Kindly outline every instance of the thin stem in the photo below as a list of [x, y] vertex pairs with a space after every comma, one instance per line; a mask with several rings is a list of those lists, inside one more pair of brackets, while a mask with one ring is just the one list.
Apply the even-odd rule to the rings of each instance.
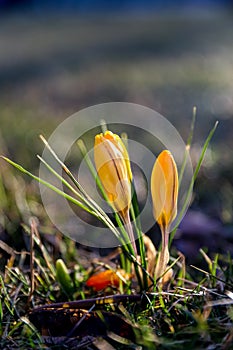
[[[138, 204], [137, 195], [136, 190], [134, 185], [134, 181], [133, 180], [131, 184], [133, 196], [132, 194], [132, 200], [130, 208], [130, 212], [134, 225], [139, 243], [139, 251], [142, 267], [143, 281], [144, 287], [147, 291], [148, 287], [148, 280], [147, 263], [146, 258], [145, 245], [143, 239], [143, 234], [141, 226]], [[127, 133], [123, 132], [122, 134], [121, 132], [121, 138], [127, 150], [128, 148], [128, 137]]]
[[137, 249], [135, 241], [132, 225], [130, 220], [129, 211], [128, 209], [122, 216], [122, 220], [123, 220], [131, 243], [132, 244], [135, 256], [137, 257]]
[[148, 287], [147, 270], [147, 263], [146, 258], [145, 245], [143, 239], [143, 235], [141, 227], [140, 219], [138, 218], [139, 216], [139, 212], [138, 205], [137, 196], [133, 182], [132, 185], [133, 191], [132, 204], [130, 208], [130, 211], [135, 228], [137, 233], [139, 244], [139, 250], [141, 261], [142, 267], [143, 267], [142, 271], [143, 275], [143, 281], [145, 289], [149, 288]]
[[157, 279], [161, 277], [164, 273], [166, 270], [167, 265], [169, 260], [168, 239], [168, 232], [166, 228], [161, 226], [162, 244], [161, 250], [159, 254], [159, 258], [157, 262], [155, 277]]

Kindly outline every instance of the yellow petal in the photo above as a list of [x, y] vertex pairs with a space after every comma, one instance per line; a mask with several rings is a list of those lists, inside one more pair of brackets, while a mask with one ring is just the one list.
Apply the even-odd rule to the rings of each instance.
[[105, 138], [111, 141], [118, 149], [121, 153], [124, 160], [126, 164], [129, 179], [132, 180], [132, 175], [130, 163], [128, 152], [125, 146], [120, 137], [116, 134], [114, 134], [110, 131], [106, 131], [104, 135], [105, 135]]
[[131, 185], [132, 175], [128, 153], [124, 145], [119, 136], [107, 130], [104, 134], [98, 134], [95, 138], [94, 155], [95, 163], [98, 175], [107, 194], [108, 198], [115, 210], [122, 212], [129, 208], [131, 200]]
[[162, 228], [168, 230], [170, 225], [175, 218], [177, 213], [178, 182], [178, 176], [177, 167], [173, 157], [167, 149], [161, 152], [156, 161], [153, 168], [151, 178], [151, 190], [153, 205], [153, 212], [155, 219]]

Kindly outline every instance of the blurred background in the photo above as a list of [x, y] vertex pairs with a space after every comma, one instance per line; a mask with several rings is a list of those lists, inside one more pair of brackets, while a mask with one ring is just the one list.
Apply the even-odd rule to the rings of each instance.
[[[178, 248], [189, 254], [196, 254], [198, 247], [204, 245], [223, 252], [228, 247], [233, 253], [233, 154], [233, 6], [232, 1], [208, 0], [199, 1], [189, 0], [145, 0], [115, 0], [111, 1], [53, 0], [44, 1], [34, 0], [0, 0], [0, 153], [8, 156], [31, 171], [38, 172], [37, 153], [41, 153], [43, 148], [37, 136], [42, 133], [47, 137], [61, 121], [83, 108], [99, 103], [121, 101], [138, 103], [156, 110], [169, 120], [186, 140], [188, 136], [193, 106], [197, 106], [197, 115], [192, 152], [194, 166], [206, 137], [217, 119], [220, 123], [205, 158], [205, 162], [196, 184], [192, 206], [188, 218], [182, 224], [176, 241]], [[22, 184], [21, 174], [13, 172], [1, 159], [0, 163], [1, 179], [1, 214], [2, 238], [7, 233], [16, 234], [22, 218], [20, 195], [22, 188], [32, 201], [30, 209], [37, 216], [39, 210], [34, 201], [34, 193], [38, 193], [37, 185], [28, 179]], [[13, 204], [16, 196], [16, 209]]]

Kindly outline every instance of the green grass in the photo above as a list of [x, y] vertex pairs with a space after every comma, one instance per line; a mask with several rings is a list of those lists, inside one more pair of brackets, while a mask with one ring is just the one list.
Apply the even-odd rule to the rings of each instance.
[[[94, 343], [98, 342], [110, 344], [117, 349], [125, 348], [130, 349], [136, 349], [139, 345], [146, 349], [184, 349], [188, 347], [192, 349], [205, 349], [209, 346], [230, 348], [232, 342], [233, 302], [226, 292], [232, 290], [233, 282], [233, 277], [228, 270], [232, 264], [231, 257], [222, 264], [221, 260], [211, 263], [210, 271], [199, 271], [194, 275], [201, 280], [198, 284], [189, 278], [182, 281], [182, 287], [178, 285], [178, 280], [176, 279], [177, 269], [175, 269], [175, 277], [166, 290], [148, 294], [141, 302], [129, 302], [125, 305], [115, 305], [114, 309], [108, 304], [100, 310], [112, 311], [126, 318], [135, 335], [134, 341], [125, 339], [112, 333], [104, 337], [100, 335], [92, 337], [88, 349], [95, 349]], [[1, 303], [0, 307], [2, 348], [8, 348], [36, 349], [43, 348], [50, 349], [57, 348], [50, 343], [60, 344], [59, 348], [65, 348], [65, 343], [70, 340], [77, 346], [80, 342], [80, 338], [72, 339], [42, 337], [28, 319], [28, 311], [38, 305], [42, 305], [47, 303], [71, 300], [81, 300], [83, 296], [95, 298], [96, 294], [91, 294], [85, 285], [85, 281], [89, 273], [82, 265], [78, 250], [75, 257], [67, 251], [72, 248], [72, 242], [66, 239], [65, 245], [60, 244], [57, 253], [62, 255], [69, 267], [69, 275], [75, 288], [68, 291], [63, 288], [56, 276], [55, 258], [47, 253], [51, 247], [47, 242], [42, 242], [38, 232], [33, 237], [35, 248], [33, 271], [34, 280], [33, 293], [31, 293], [31, 275], [25, 251], [17, 255], [12, 254], [4, 273], [1, 278]], [[110, 294], [118, 294], [116, 290], [109, 290]], [[29, 233], [31, 228], [24, 226], [25, 231]]]
[[[172, 278], [165, 287], [146, 291], [139, 291], [135, 280], [132, 286], [120, 284], [119, 289], [110, 287], [97, 293], [86, 286], [86, 281], [99, 267], [108, 266], [116, 268], [118, 253], [102, 258], [96, 253], [80, 246], [76, 247], [73, 241], [60, 235], [48, 221], [42, 207], [37, 202], [33, 187], [25, 186], [24, 180], [6, 163], [1, 176], [1, 220], [6, 222], [5, 228], [10, 237], [17, 237], [16, 241], [0, 242], [2, 258], [1, 279], [0, 320], [1, 344], [2, 348], [21, 349], [63, 349], [67, 348], [94, 349], [111, 348], [120, 349], [195, 349], [217, 348], [230, 349], [233, 337], [232, 329], [233, 323], [233, 303], [231, 291], [233, 286], [233, 276], [232, 259], [230, 255], [217, 255], [210, 257], [204, 251], [200, 252], [206, 264], [206, 269], [194, 266], [185, 266], [184, 258], [173, 248], [171, 257], [174, 273]], [[73, 319], [80, 309], [85, 309], [69, 330], [62, 333], [70, 319], [64, 311], [71, 312]], [[215, 129], [214, 127], [209, 134], [195, 172], [195, 178], [200, 167], [206, 149]], [[35, 307], [53, 303], [52, 311], [45, 306], [40, 314]], [[99, 303], [98, 297], [108, 297], [113, 296], [112, 300]], [[18, 169], [31, 176], [26, 170], [10, 161]], [[71, 301], [76, 301], [76, 310], [72, 311], [74, 307]], [[87, 204], [97, 209], [87, 198]], [[87, 326], [89, 330], [88, 336], [84, 331]], [[61, 327], [61, 334], [55, 331]], [[91, 328], [87, 322], [93, 322]], [[99, 330], [100, 323], [103, 327]]]

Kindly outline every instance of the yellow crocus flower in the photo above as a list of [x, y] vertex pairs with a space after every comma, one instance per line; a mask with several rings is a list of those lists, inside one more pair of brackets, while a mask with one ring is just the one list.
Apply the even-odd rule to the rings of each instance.
[[123, 213], [129, 209], [131, 200], [131, 185], [132, 175], [128, 153], [122, 141], [118, 135], [114, 134], [110, 131], [107, 131], [103, 134], [99, 134], [95, 136], [94, 157], [97, 172], [110, 203], [117, 212]]
[[[163, 150], [159, 155], [155, 163], [152, 171], [151, 180], [151, 190], [153, 205], [153, 213], [155, 219], [159, 225], [161, 230], [162, 240], [162, 245], [161, 250], [158, 255], [157, 264], [155, 270], [155, 277], [156, 279], [164, 275], [169, 261], [169, 251], [168, 247], [169, 243], [169, 232], [170, 226], [172, 222], [175, 218], [177, 214], [178, 183], [178, 176], [177, 167], [173, 157], [168, 150]], [[159, 281], [163, 284], [163, 279]]]
[[133, 232], [130, 220], [129, 210], [131, 203], [131, 187], [132, 175], [129, 157], [127, 150], [120, 137], [110, 131], [106, 131], [104, 134], [102, 133], [95, 136], [94, 154], [94, 158], [97, 171], [99, 177], [109, 201], [114, 210], [118, 212], [125, 225], [128, 235], [133, 247], [135, 255], [137, 255], [137, 251]]
[[172, 155], [168, 150], [163, 150], [159, 155], [155, 163], [152, 171], [151, 180], [151, 190], [153, 205], [153, 212], [155, 219], [162, 229], [168, 230], [172, 222], [175, 218], [177, 213], [178, 182], [178, 175], [177, 168], [176, 164]]

